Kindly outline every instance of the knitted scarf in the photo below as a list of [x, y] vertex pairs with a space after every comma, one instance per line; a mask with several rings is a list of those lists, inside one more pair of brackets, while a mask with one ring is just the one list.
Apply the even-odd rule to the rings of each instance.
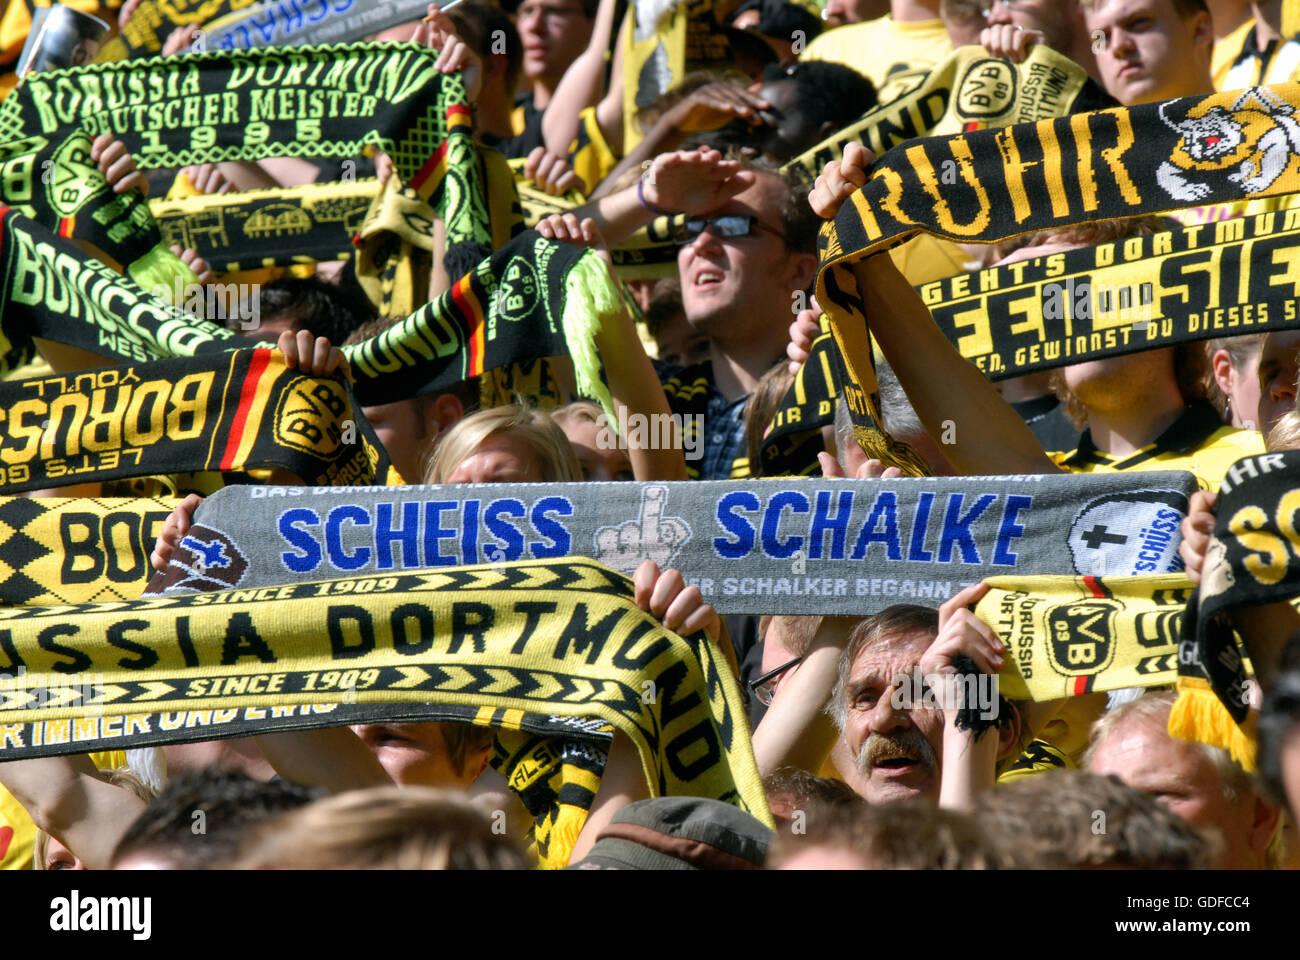
[[[204, 590], [280, 584], [341, 573], [381, 577], [424, 567], [584, 555], [629, 576], [645, 559], [680, 568], [721, 613], [866, 615], [902, 601], [938, 606], [967, 584], [1002, 575], [1136, 575], [1180, 570], [1177, 529], [1196, 481], [1189, 473], [1150, 473], [1000, 478], [933, 478], [898, 481], [798, 479], [662, 483], [503, 484], [354, 489], [229, 486], [200, 505], [188, 538], [150, 588]], [[203, 559], [214, 550], [233, 560], [216, 567]]]
[[1300, 592], [1300, 542], [1297, 538], [1295, 514], [1300, 505], [1296, 479], [1300, 474], [1300, 451], [1284, 451], [1245, 458], [1233, 465], [1222, 483], [1215, 506], [1216, 526], [1205, 555], [1201, 584], [1189, 604], [1178, 652], [1178, 699], [1170, 718], [1171, 734], [1222, 746], [1250, 770], [1254, 765], [1254, 720], [1248, 708], [1246, 656], [1233, 627], [1231, 615], [1235, 608], [1293, 600]]
[[352, 42], [404, 22], [421, 19], [426, 11], [429, 0], [322, 0], [270, 0], [208, 22], [203, 31], [202, 48], [214, 50], [245, 49], [264, 46], [291, 46], [309, 44]]
[[249, 349], [0, 383], [0, 446], [5, 464], [0, 470], [0, 493], [9, 494], [67, 484], [196, 471], [246, 472], [252, 469], [281, 468], [313, 484], [356, 484], [391, 479], [387, 453], [358, 409], [346, 382], [306, 376], [286, 367], [280, 354], [267, 349]]
[[[740, 688], [705, 634], [679, 638], [634, 605], [630, 581], [588, 560], [515, 563], [501, 570], [467, 568], [149, 599], [106, 605], [0, 609], [0, 730], [33, 721], [102, 717], [106, 708], [129, 703], [131, 711], [219, 710], [321, 703], [433, 703], [498, 711], [596, 719], [613, 725], [636, 745], [652, 795], [687, 794], [727, 800], [771, 823], [746, 731]], [[563, 865], [576, 835], [571, 818], [563, 826], [543, 854], [547, 865]], [[24, 748], [22, 755], [66, 752], [68, 744]], [[210, 729], [176, 731], [173, 740], [212, 736]]]
[[1042, 43], [1033, 45], [1020, 65], [991, 56], [980, 46], [961, 47], [930, 70], [891, 78], [890, 87], [900, 93], [867, 112], [861, 119], [832, 135], [785, 165], [786, 170], [812, 183], [828, 162], [839, 160], [847, 143], [858, 142], [879, 155], [902, 143], [923, 136], [952, 134], [1058, 117], [1113, 105], [1114, 101], [1076, 63]]
[[1278, 195], [1300, 190], [1300, 122], [1294, 117], [1300, 86], [1286, 85], [1102, 111], [943, 138], [914, 141], [889, 151], [872, 168], [870, 181], [842, 206], [834, 222], [823, 226], [817, 298], [828, 313], [846, 370], [850, 408], [858, 441], [869, 454], [909, 470], [922, 468], [910, 450], [901, 450], [880, 431], [866, 320], [850, 265], [922, 231], [959, 241], [991, 242], [1016, 235], [1083, 221], [1137, 216], [1197, 202], [1217, 202]]

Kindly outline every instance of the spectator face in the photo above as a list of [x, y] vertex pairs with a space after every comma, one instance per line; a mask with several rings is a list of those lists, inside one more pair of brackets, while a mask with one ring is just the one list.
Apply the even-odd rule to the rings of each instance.
[[85, 866], [80, 859], [58, 840], [51, 836], [46, 844], [44, 869], [48, 871], [59, 870], [86, 870]]
[[377, 436], [387, 452], [392, 463], [403, 478], [414, 483], [424, 476], [423, 462], [428, 453], [430, 432], [423, 418], [420, 401], [413, 398], [393, 403], [363, 408], [363, 413], [374, 429]]
[[1043, 34], [1047, 45], [1058, 52], [1069, 53], [1075, 31], [1082, 29], [1082, 20], [1074, 3], [1060, 0], [1021, 0], [1010, 5], [1002, 0], [998, 0], [991, 5], [987, 20], [989, 25], [1014, 24], [1028, 30], [1036, 30]]
[[481, 443], [474, 453], [460, 463], [447, 479], [446, 483], [500, 483], [541, 482], [543, 478], [543, 469], [531, 449], [506, 432], [490, 436]]
[[675, 313], [672, 318], [664, 322], [655, 335], [658, 358], [669, 365], [690, 366], [710, 357], [709, 341], [691, 326], [683, 313]]
[[756, 183], [707, 216], [733, 214], [757, 216], [757, 223], [747, 236], [719, 237], [712, 226], [682, 248], [678, 256], [684, 311], [689, 322], [700, 333], [714, 340], [732, 340], [768, 332], [773, 305], [787, 316], [793, 290], [805, 288], [806, 281], [796, 283], [800, 258], [788, 250], [782, 237], [781, 198], [784, 188], [780, 178], [760, 173]]
[[1295, 408], [1297, 374], [1300, 373], [1297, 356], [1300, 351], [1300, 331], [1288, 331], [1266, 335], [1259, 359], [1258, 376], [1260, 391], [1258, 410], [1259, 428], [1266, 434], [1284, 414]]
[[400, 786], [423, 786], [462, 789], [468, 788], [481, 772], [486, 752], [467, 758], [466, 769], [459, 774], [455, 769], [439, 722], [354, 725], [350, 727], [372, 751], [393, 781]]
[[523, 74], [530, 80], [540, 80], [552, 85], [557, 84], [567, 68], [584, 49], [589, 41], [594, 20], [585, 16], [582, 5], [578, 0], [525, 0], [517, 10], [517, 27], [523, 47]]
[[1165, 348], [1094, 360], [1063, 367], [1062, 372], [1066, 386], [1086, 407], [1104, 412], [1129, 404], [1139, 385], [1173, 379], [1173, 348]]
[[758, 95], [771, 103], [771, 109], [762, 113], [765, 125], [759, 129], [761, 138], [756, 144], [761, 152], [769, 154], [783, 162], [797, 156], [818, 143], [833, 131], [829, 128], [824, 130], [807, 118], [807, 111], [800, 108], [797, 96], [797, 86], [793, 80], [781, 80], [764, 84], [758, 91]]
[[854, 661], [847, 686], [847, 713], [843, 738], [857, 760], [862, 776], [863, 797], [871, 804], [921, 797], [938, 799], [943, 721], [942, 711], [919, 706], [895, 707], [893, 701], [898, 678], [911, 675], [933, 638], [925, 631], [883, 638], [862, 650]]
[[608, 438], [605, 447], [601, 445], [601, 427], [588, 419], [566, 415], [560, 422], [561, 427], [573, 447], [585, 480], [602, 482], [613, 481], [629, 481], [634, 479], [630, 462], [626, 451], [610, 444], [615, 440], [613, 428], [607, 428]]
[[1085, 25], [1091, 36], [1104, 40], [1104, 45], [1095, 43], [1097, 67], [1105, 89], [1123, 105], [1132, 105], [1188, 95], [1187, 78], [1196, 76], [1195, 67], [1207, 58], [1212, 35], [1209, 16], [1201, 12], [1185, 19], [1176, 10], [1172, 0], [1107, 0], [1085, 13]]
[[1233, 869], [1259, 868], [1277, 815], [1268, 818], [1266, 830], [1257, 817], [1258, 796], [1252, 791], [1234, 803], [1227, 798], [1222, 779], [1214, 763], [1198, 745], [1171, 738], [1161, 722], [1145, 718], [1136, 718], [1120, 724], [1098, 747], [1093, 756], [1091, 772], [1103, 775], [1113, 774], [1130, 786], [1146, 793], [1198, 830], [1219, 833], [1223, 842], [1219, 867]]

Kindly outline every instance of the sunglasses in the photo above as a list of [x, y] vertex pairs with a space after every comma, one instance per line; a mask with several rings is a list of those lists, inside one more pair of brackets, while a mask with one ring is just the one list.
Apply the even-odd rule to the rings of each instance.
[[776, 681], [783, 673], [801, 662], [802, 657], [798, 657], [782, 665], [750, 682], [749, 686], [760, 703], [766, 706], [771, 704], [775, 691]]
[[673, 239], [680, 244], [686, 244], [694, 241], [707, 229], [719, 238], [733, 238], [751, 235], [757, 229], [765, 230], [784, 240], [785, 235], [763, 223], [754, 215], [729, 214], [708, 218], [689, 218], [676, 227]]

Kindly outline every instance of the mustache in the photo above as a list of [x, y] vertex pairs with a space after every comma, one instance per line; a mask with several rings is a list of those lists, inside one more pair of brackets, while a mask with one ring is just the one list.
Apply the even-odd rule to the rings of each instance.
[[858, 754], [857, 765], [860, 772], [868, 775], [873, 768], [883, 761], [894, 758], [903, 757], [916, 761], [929, 770], [934, 770], [935, 760], [933, 750], [927, 739], [917, 729], [911, 728], [884, 734], [873, 733], [868, 736]]

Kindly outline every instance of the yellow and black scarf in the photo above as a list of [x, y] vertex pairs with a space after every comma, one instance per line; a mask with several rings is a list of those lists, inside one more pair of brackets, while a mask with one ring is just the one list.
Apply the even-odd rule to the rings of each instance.
[[854, 194], [822, 232], [817, 296], [828, 315], [850, 379], [850, 407], [858, 440], [871, 455], [914, 471], [918, 459], [898, 449], [879, 431], [866, 322], [851, 265], [923, 231], [958, 241], [988, 243], [1021, 234], [1085, 221], [1139, 216], [1199, 202], [1222, 202], [1300, 192], [1300, 121], [1293, 116], [1300, 101], [1300, 85], [1293, 84], [1102, 111], [950, 137], [919, 140], [895, 148], [876, 161], [866, 186]]
[[[747, 732], [740, 689], [713, 642], [703, 634], [682, 638], [668, 631], [633, 603], [630, 580], [591, 561], [570, 559], [512, 564], [497, 568], [449, 568], [381, 578], [364, 578], [148, 599], [103, 605], [0, 609], [0, 731], [31, 722], [97, 717], [111, 711], [146, 715], [171, 710], [233, 710], [307, 704], [427, 703], [582, 719], [611, 724], [631, 740], [641, 757], [651, 795], [691, 794], [729, 801], [771, 823]], [[572, 840], [564, 828], [543, 851], [545, 865], [564, 865]], [[76, 748], [68, 743], [24, 749], [23, 755], [44, 755]], [[172, 740], [212, 736], [211, 728], [174, 731]], [[530, 779], [521, 772], [515, 784], [526, 790]]]
[[312, 377], [286, 367], [281, 355], [269, 349], [249, 349], [0, 383], [0, 460], [0, 492], [11, 494], [68, 484], [197, 471], [242, 473], [252, 469], [281, 468], [314, 485], [355, 485], [389, 481], [388, 455], [361, 413], [346, 382]]

